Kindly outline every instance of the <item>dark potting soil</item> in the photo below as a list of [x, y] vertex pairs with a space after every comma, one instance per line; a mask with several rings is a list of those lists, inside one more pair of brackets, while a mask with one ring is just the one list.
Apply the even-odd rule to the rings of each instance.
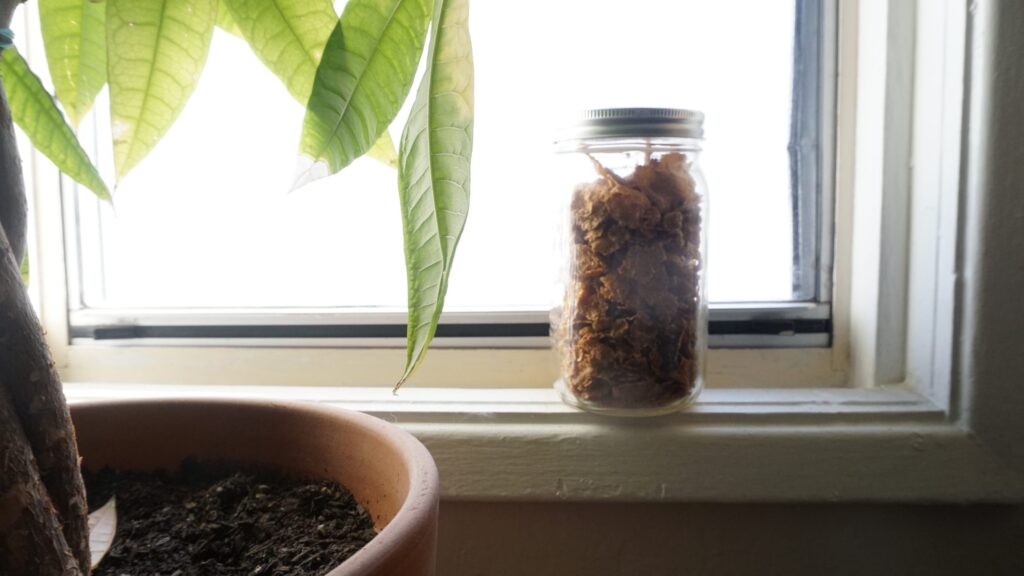
[[126, 472], [109, 470], [85, 474], [90, 510], [96, 510], [115, 494], [118, 526], [113, 546], [93, 575], [98, 576], [235, 576], [323, 575], [367, 544], [375, 535], [370, 517], [346, 489], [333, 483], [285, 478], [270, 473], [187, 463], [179, 474]]

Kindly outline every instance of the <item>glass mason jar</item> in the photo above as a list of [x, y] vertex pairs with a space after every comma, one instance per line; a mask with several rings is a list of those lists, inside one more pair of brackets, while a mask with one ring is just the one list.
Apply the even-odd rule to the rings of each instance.
[[560, 238], [561, 262], [559, 298], [551, 313], [551, 335], [560, 356], [560, 379], [554, 384], [565, 402], [588, 411], [634, 416], [668, 413], [692, 403], [702, 388], [707, 342], [706, 249], [707, 191], [697, 160], [701, 149], [703, 113], [676, 109], [629, 108], [589, 110], [567, 138], [556, 142], [560, 168], [557, 181], [563, 193]]

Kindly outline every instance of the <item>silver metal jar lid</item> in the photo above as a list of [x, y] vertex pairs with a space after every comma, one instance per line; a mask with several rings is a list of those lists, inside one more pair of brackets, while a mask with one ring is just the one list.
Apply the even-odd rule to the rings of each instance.
[[586, 110], [572, 127], [570, 139], [641, 137], [665, 137], [702, 138], [704, 114], [698, 111], [666, 108], [608, 108]]

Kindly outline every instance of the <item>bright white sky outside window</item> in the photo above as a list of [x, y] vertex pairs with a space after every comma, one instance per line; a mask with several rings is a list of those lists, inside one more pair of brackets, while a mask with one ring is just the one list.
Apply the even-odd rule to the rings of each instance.
[[[649, 106], [691, 108], [706, 113], [703, 165], [711, 196], [709, 290], [712, 301], [771, 301], [791, 298], [792, 232], [788, 154], [794, 14], [793, 0], [664, 1], [520, 0], [513, 2], [477, 0], [470, 7], [476, 69], [476, 117], [470, 218], [456, 258], [446, 309], [542, 309], [552, 302], [550, 270], [554, 270], [555, 199], [566, 192], [551, 186], [552, 142], [566, 122], [583, 108]], [[217, 30], [202, 80], [174, 128], [116, 190], [116, 212], [82, 201], [84, 299], [89, 306], [140, 307], [405, 307], [405, 273], [395, 171], [367, 158], [359, 160], [340, 174], [290, 193], [303, 114], [301, 108], [241, 40]], [[113, 182], [105, 91], [97, 102], [101, 168]], [[405, 112], [391, 128], [397, 145]], [[95, 233], [96, 215], [102, 210], [102, 233]]]

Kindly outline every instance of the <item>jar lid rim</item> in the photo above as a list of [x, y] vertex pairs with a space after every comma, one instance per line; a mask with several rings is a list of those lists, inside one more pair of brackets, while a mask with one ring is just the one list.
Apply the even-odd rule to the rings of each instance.
[[701, 111], [672, 108], [639, 108], [608, 108], [590, 109], [583, 111], [569, 131], [566, 139], [622, 137], [669, 137], [702, 138], [704, 115]]

